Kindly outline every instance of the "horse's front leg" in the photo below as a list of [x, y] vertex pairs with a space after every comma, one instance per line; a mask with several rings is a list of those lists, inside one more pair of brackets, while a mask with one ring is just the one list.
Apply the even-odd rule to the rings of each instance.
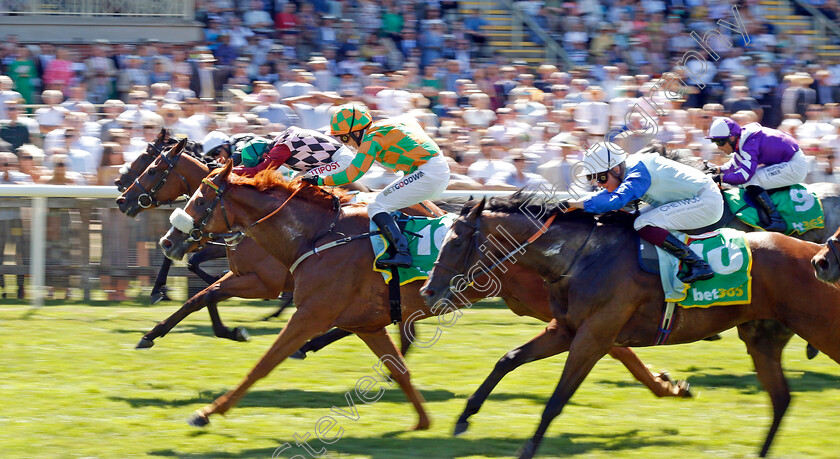
[[423, 405], [425, 401], [420, 393], [411, 383], [410, 374], [403, 357], [399, 352], [385, 329], [385, 327], [376, 331], [367, 333], [356, 332], [357, 334], [379, 358], [380, 363], [377, 367], [384, 363], [390, 372], [392, 380], [396, 380], [403, 392], [412, 403], [418, 415], [418, 422], [412, 430], [427, 430], [430, 425], [430, 420]]
[[252, 385], [269, 374], [274, 368], [294, 352], [311, 337], [319, 333], [326, 331], [332, 318], [321, 317], [299, 307], [286, 325], [280, 332], [273, 344], [260, 359], [254, 367], [236, 388], [219, 397], [212, 403], [197, 411], [187, 422], [191, 425], [200, 427], [209, 424], [209, 416], [216, 413], [223, 414], [238, 403]]
[[761, 384], [770, 396], [773, 409], [773, 420], [760, 453], [760, 457], [766, 457], [781, 421], [791, 400], [790, 391], [784, 375], [781, 360], [782, 351], [789, 341], [793, 334], [791, 330], [781, 324], [774, 321], [760, 320], [745, 323], [738, 326], [739, 337], [745, 342], [748, 352], [753, 360], [757, 376]]
[[208, 298], [212, 293], [217, 284], [213, 284], [195, 295], [189, 299], [174, 313], [164, 320], [160, 322], [150, 331], [143, 336], [135, 349], [146, 349], [151, 348], [154, 344], [154, 339], [165, 336], [170, 331], [185, 318], [192, 313], [202, 308], [206, 305]]
[[566, 361], [558, 386], [546, 405], [541, 420], [534, 435], [524, 446], [519, 455], [519, 459], [530, 459], [535, 455], [545, 433], [552, 420], [559, 415], [565, 405], [597, 362], [609, 351], [612, 346], [613, 338], [604, 339], [604, 335], [609, 336], [604, 330], [594, 331], [585, 325], [577, 330], [569, 348], [569, 355]]
[[209, 245], [201, 250], [191, 255], [188, 260], [187, 268], [208, 284], [212, 284], [220, 280], [220, 276], [215, 276], [208, 273], [200, 268], [200, 264], [206, 261], [223, 258], [227, 256], [226, 248], [224, 246], [216, 245]]
[[572, 336], [569, 330], [554, 318], [541, 333], [527, 343], [509, 352], [498, 361], [490, 374], [472, 396], [468, 399], [466, 407], [459, 417], [455, 427], [454, 435], [458, 435], [466, 431], [469, 426], [468, 418], [478, 412], [497, 384], [509, 373], [525, 363], [549, 357], [568, 350]]
[[150, 295], [150, 304], [154, 305], [162, 300], [166, 297], [166, 282], [170, 268], [172, 264], [172, 260], [164, 256], [164, 259], [157, 276]]

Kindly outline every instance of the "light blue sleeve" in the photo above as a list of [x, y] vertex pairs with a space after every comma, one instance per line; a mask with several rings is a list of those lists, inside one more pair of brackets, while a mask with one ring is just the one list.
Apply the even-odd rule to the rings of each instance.
[[623, 183], [612, 193], [604, 190], [585, 200], [584, 203], [584, 210], [591, 213], [604, 213], [613, 210], [618, 210], [635, 200], [640, 199], [647, 192], [651, 185], [651, 176], [647, 168], [640, 162], [628, 169]]

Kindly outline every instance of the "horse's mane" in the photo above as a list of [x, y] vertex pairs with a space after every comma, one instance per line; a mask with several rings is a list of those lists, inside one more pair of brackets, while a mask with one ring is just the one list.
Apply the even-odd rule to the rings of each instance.
[[635, 154], [655, 153], [666, 158], [699, 170], [703, 170], [703, 163], [695, 156], [691, 150], [687, 149], [672, 149], [668, 150], [665, 145], [655, 140], [653, 140], [644, 148]]
[[[521, 189], [508, 196], [491, 198], [485, 206], [486, 211], [523, 215], [532, 218], [537, 215], [541, 215], [540, 221], [545, 221], [555, 210], [559, 210], [559, 202], [555, 199], [548, 199], [544, 195], [525, 191]], [[619, 226], [631, 226], [637, 215], [622, 211], [613, 211], [598, 215], [576, 210], [565, 212], [557, 212], [554, 224], [561, 222], [576, 222], [608, 224]], [[472, 203], [467, 203], [465, 210], [472, 207]]]
[[[329, 208], [333, 207], [333, 200], [331, 196], [323, 191], [319, 187], [297, 180], [287, 180], [275, 172], [277, 170], [269, 168], [260, 172], [253, 177], [243, 176], [232, 174], [228, 176], [228, 183], [235, 185], [252, 187], [262, 192], [272, 190], [283, 190], [289, 193], [299, 190], [295, 196], [305, 199], [310, 202], [322, 205]], [[331, 193], [339, 198], [341, 204], [349, 203], [353, 197], [346, 191], [339, 188], [332, 188]], [[222, 170], [216, 169], [211, 172], [210, 176], [214, 177]]]

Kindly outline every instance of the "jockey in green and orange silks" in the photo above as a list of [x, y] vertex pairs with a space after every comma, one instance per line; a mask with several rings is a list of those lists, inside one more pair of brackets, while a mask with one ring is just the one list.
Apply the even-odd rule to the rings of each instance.
[[368, 206], [369, 216], [396, 250], [396, 254], [392, 257], [380, 260], [379, 265], [384, 268], [411, 266], [411, 258], [407, 241], [389, 213], [437, 196], [448, 186], [450, 175], [449, 168], [438, 146], [423, 130], [417, 122], [409, 118], [392, 118], [374, 122], [369, 112], [363, 107], [356, 105], [343, 105], [333, 114], [330, 133], [358, 152], [347, 168], [332, 175], [303, 178], [308, 182], [318, 185], [336, 186], [353, 182], [363, 176], [376, 161], [390, 170], [405, 172], [404, 176], [396, 180], [383, 189]]

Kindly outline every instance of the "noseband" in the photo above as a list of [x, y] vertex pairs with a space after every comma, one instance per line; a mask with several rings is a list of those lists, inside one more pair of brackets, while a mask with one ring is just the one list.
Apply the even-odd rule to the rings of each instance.
[[158, 157], [167, 163], [167, 167], [163, 172], [157, 182], [148, 191], [139, 181], [140, 176], [134, 180], [134, 184], [143, 192], [137, 198], [138, 205], [143, 208], [156, 207], [163, 205], [171, 205], [184, 201], [183, 195], [172, 200], [166, 201], [158, 201], [155, 197], [157, 193], [165, 184], [169, 175], [173, 172], [183, 181], [187, 188], [188, 192], [186, 196], [192, 195], [191, 187], [185, 177], [174, 170], [183, 153], [183, 149], [171, 160], [153, 144], [149, 145], [159, 153]]
[[[206, 178], [201, 182], [216, 191], [216, 196], [211, 204], [205, 210], [198, 222], [194, 223], [194, 228], [190, 231], [188, 241], [193, 242], [198, 242], [206, 237], [211, 241], [218, 238], [225, 238], [225, 245], [236, 246], [244, 236], [243, 231], [233, 231], [230, 224], [223, 202], [223, 195], [227, 188], [227, 182], [223, 183], [221, 187], [217, 186], [210, 180]], [[204, 229], [213, 213], [217, 205], [221, 208], [223, 217], [228, 230], [228, 232], [219, 234], [205, 232]]]

